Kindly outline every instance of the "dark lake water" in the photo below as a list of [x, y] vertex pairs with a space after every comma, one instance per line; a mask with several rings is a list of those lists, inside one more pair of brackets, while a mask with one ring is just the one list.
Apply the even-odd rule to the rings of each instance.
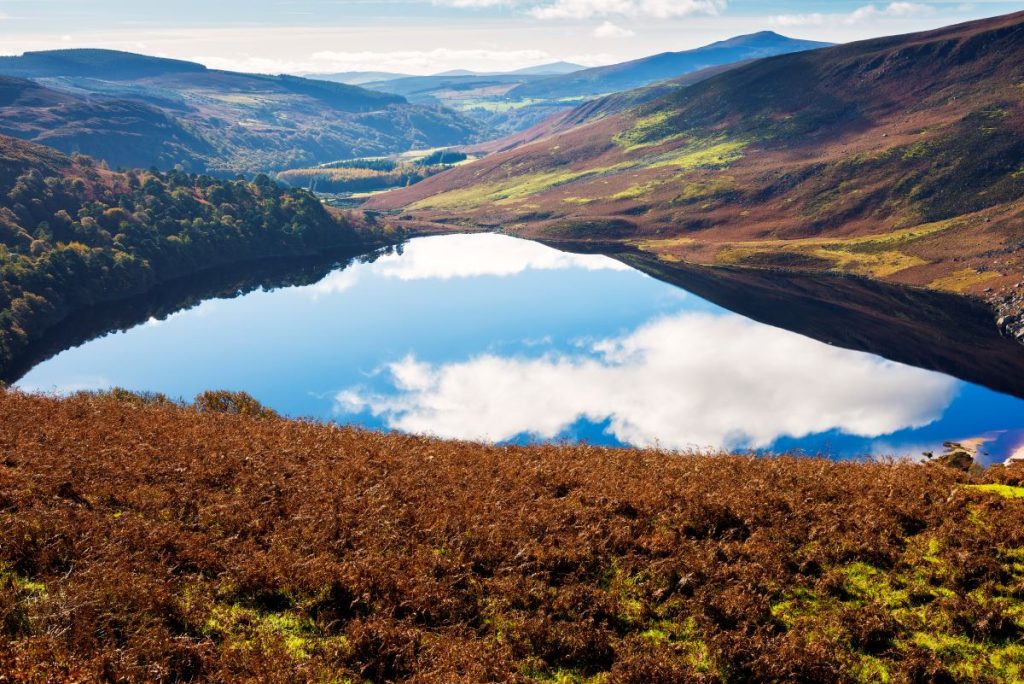
[[399, 252], [331, 272], [314, 284], [208, 300], [192, 308], [69, 349], [32, 369], [17, 385], [26, 390], [63, 393], [116, 386], [189, 398], [208, 388], [243, 390], [282, 413], [446, 437], [493, 441], [579, 440], [612, 445], [658, 446], [669, 449], [800, 450], [842, 458], [866, 455], [918, 455], [949, 440], [978, 444], [987, 462], [1024, 452], [1024, 401], [943, 375], [832, 346], [737, 315], [604, 256], [568, 254], [539, 244], [498, 235], [458, 235], [413, 239]]

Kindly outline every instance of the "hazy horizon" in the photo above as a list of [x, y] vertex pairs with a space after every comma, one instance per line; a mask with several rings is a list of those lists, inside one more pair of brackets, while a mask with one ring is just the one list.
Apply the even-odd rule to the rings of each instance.
[[431, 74], [450, 70], [505, 71], [560, 61], [590, 66], [614, 63], [661, 52], [686, 50], [738, 35], [770, 30], [795, 38], [839, 42], [923, 30], [1024, 9], [1024, 2], [1006, 0], [868, 3], [845, 0], [827, 3], [807, 0], [514, 0], [287, 0], [257, 3], [225, 0], [215, 6], [195, 0], [182, 0], [172, 5], [150, 6], [119, 0], [0, 0], [0, 36], [3, 55], [60, 48], [105, 48], [194, 61], [216, 68], [250, 72], [303, 74], [354, 71], [384, 71], [413, 74]]

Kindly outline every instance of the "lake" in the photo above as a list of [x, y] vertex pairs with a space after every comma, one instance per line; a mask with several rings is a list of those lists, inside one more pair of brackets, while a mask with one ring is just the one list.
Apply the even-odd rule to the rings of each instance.
[[944, 440], [979, 444], [986, 463], [1024, 452], [1024, 400], [949, 376], [832, 345], [747, 318], [634, 269], [607, 255], [566, 253], [540, 244], [491, 233], [418, 238], [374, 260], [325, 271], [311, 283], [206, 300], [192, 307], [68, 349], [32, 368], [16, 385], [24, 390], [62, 393], [118, 387], [189, 398], [206, 389], [244, 390], [280, 413], [451, 438], [503, 442], [582, 440], [605, 445], [657, 446], [668, 449], [793, 450], [845, 459], [869, 454], [902, 456], [940, 450]]

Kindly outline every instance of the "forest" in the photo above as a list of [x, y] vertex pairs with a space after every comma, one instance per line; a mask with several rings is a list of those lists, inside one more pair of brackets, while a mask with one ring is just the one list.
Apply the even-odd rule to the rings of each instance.
[[313, 192], [331, 194], [371, 192], [412, 185], [466, 160], [469, 156], [464, 153], [445, 150], [439, 150], [424, 157], [410, 161], [387, 158], [372, 158], [348, 160], [326, 164], [316, 168], [292, 169], [276, 174], [276, 179], [290, 186], [308, 189]]
[[0, 362], [8, 366], [48, 329], [75, 310], [145, 292], [157, 284], [227, 264], [265, 258], [310, 255], [326, 249], [359, 244], [371, 245], [397, 241], [398, 233], [391, 228], [329, 210], [312, 194], [302, 189], [285, 189], [262, 174], [253, 180], [224, 180], [176, 171], [146, 171], [112, 172], [86, 157], [67, 158], [47, 151], [45, 160], [37, 147], [8, 141], [0, 161], [0, 191], [6, 196], [0, 214]]

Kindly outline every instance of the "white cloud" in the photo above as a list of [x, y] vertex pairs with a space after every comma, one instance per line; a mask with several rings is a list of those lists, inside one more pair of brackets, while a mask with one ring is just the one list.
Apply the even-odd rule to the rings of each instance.
[[666, 19], [701, 14], [717, 15], [727, 7], [727, 0], [554, 0], [554, 2], [531, 9], [529, 14], [541, 19], [584, 19], [606, 16], [642, 16]]
[[348, 70], [376, 70], [421, 73], [439, 72], [460, 67], [467, 64], [483, 65], [492, 70], [514, 69], [524, 64], [541, 63], [551, 59], [551, 55], [546, 51], [534, 49], [519, 50], [471, 49], [436, 48], [431, 50], [380, 52], [371, 51], [355, 52], [323, 51], [315, 53], [311, 58], [322, 68], [341, 71]]
[[825, 15], [818, 13], [813, 13], [809, 14], [799, 14], [779, 15], [772, 18], [772, 23], [778, 26], [786, 27], [807, 26], [822, 26], [825, 22]]
[[594, 29], [593, 36], [597, 38], [616, 38], [631, 37], [635, 35], [634, 31], [621, 27], [609, 21], [606, 21]]
[[905, 428], [921, 427], [939, 418], [955, 394], [957, 383], [950, 378], [893, 363], [866, 354], [833, 348], [789, 332], [757, 324], [738, 316], [686, 313], [651, 323], [624, 337], [598, 342], [577, 355], [549, 355], [538, 358], [504, 358], [488, 354], [462, 362], [434, 366], [408, 357], [387, 367], [396, 391], [390, 394], [366, 394], [352, 388], [336, 396], [338, 412], [372, 411], [394, 429], [451, 438], [500, 441], [526, 433], [552, 439], [582, 417], [594, 422], [610, 421], [610, 431], [621, 441], [639, 446], [741, 448], [766, 446], [782, 436], [800, 437], [836, 429], [859, 436], [878, 437]]
[[510, 4], [510, 0], [432, 0], [433, 4], [439, 6], [445, 6], [459, 8], [487, 8], [507, 5]]
[[522, 67], [550, 62], [556, 59], [551, 53], [540, 49], [468, 49], [437, 48], [426, 50], [372, 51], [345, 51], [323, 50], [312, 53], [307, 59], [287, 60], [259, 55], [241, 54], [227, 58], [214, 55], [201, 55], [191, 58], [212, 68], [258, 73], [325, 73], [351, 71], [388, 71], [417, 74], [436, 73], [472, 65], [475, 69], [493, 71], [513, 70]]
[[893, 2], [881, 9], [875, 5], [868, 5], [857, 9], [844, 18], [844, 23], [851, 24], [856, 24], [881, 18], [906, 18], [931, 13], [935, 9], [928, 5], [906, 2]]
[[346, 292], [357, 284], [358, 280], [357, 272], [353, 267], [334, 271], [313, 286], [314, 296], [329, 294], [340, 294]]
[[831, 27], [852, 26], [867, 24], [877, 24], [885, 20], [905, 20], [928, 16], [935, 12], [934, 7], [924, 4], [905, 2], [893, 2], [882, 7], [874, 4], [862, 6], [848, 13], [834, 13], [830, 14], [820, 13], [791, 14], [777, 15], [771, 18], [771, 24], [781, 27], [827, 26]]

